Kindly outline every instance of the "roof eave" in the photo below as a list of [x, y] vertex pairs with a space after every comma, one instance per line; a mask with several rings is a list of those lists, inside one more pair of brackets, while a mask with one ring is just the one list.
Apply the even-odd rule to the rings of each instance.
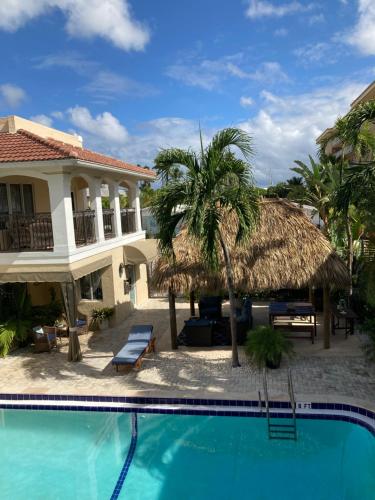
[[108, 171], [117, 173], [121, 173], [143, 180], [156, 181], [156, 176], [150, 172], [150, 175], [145, 173], [129, 170], [125, 168], [120, 167], [110, 166], [105, 164], [79, 159], [74, 159], [73, 162], [75, 164], [84, 167], [93, 167], [99, 170]]

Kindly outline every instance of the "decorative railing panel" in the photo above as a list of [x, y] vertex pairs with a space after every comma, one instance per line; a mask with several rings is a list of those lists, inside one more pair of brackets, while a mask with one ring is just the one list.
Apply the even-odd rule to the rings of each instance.
[[0, 252], [38, 251], [52, 251], [54, 246], [51, 213], [37, 213], [32, 215], [16, 214], [0, 214]]

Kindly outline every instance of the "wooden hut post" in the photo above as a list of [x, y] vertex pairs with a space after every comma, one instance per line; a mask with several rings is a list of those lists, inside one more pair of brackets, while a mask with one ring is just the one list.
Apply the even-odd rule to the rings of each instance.
[[324, 348], [329, 350], [330, 346], [331, 323], [330, 312], [330, 297], [329, 288], [326, 284], [323, 289], [323, 316], [324, 338]]
[[175, 299], [175, 295], [171, 287], [170, 286], [168, 291], [169, 303], [170, 325], [171, 342], [171, 346], [174, 350], [178, 348], [177, 343], [177, 325], [176, 316]]
[[191, 290], [190, 293], [189, 297], [190, 299], [190, 314], [191, 316], [195, 316], [195, 294], [194, 290]]
[[314, 290], [312, 285], [309, 285], [309, 297], [308, 301], [314, 305], [315, 305], [314, 302]]

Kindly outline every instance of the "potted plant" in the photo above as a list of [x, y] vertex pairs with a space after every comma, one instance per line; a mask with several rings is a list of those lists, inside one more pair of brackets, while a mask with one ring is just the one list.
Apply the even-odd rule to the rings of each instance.
[[249, 332], [245, 347], [246, 352], [250, 359], [260, 367], [260, 368], [265, 366], [272, 369], [279, 368], [283, 354], [284, 354], [291, 358], [294, 354], [293, 345], [291, 341], [285, 337], [284, 333], [269, 326], [258, 326]]
[[114, 312], [114, 308], [106, 307], [102, 308], [94, 309], [92, 311], [92, 319], [94, 324], [98, 326], [100, 330], [107, 329], [109, 326], [109, 319], [113, 316]]

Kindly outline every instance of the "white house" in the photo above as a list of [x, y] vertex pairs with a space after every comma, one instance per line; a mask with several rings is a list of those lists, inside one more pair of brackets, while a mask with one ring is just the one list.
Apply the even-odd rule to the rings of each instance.
[[[83, 148], [81, 138], [14, 116], [0, 118], [0, 283], [25, 282], [34, 305], [40, 305], [49, 301], [49, 288], [70, 278], [76, 282], [79, 293], [79, 312], [88, 316], [94, 307], [115, 306], [115, 321], [122, 321], [135, 305], [147, 298], [146, 262], [155, 256], [155, 241], [145, 240], [145, 232], [142, 227], [139, 197], [139, 181], [155, 179], [152, 171]], [[127, 192], [128, 208], [121, 208], [119, 193]], [[108, 192], [110, 208], [102, 208], [102, 192]]]

